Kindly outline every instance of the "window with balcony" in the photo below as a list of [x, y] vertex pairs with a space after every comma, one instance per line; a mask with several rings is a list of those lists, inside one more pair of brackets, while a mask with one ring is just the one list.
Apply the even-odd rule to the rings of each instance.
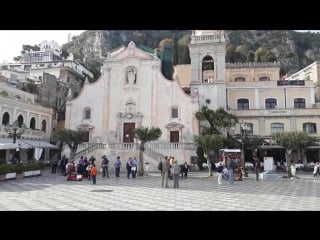
[[241, 98], [243, 99], [238, 99], [237, 102], [237, 109], [240, 110], [249, 110], [249, 101], [250, 100], [246, 99]]
[[303, 126], [303, 131], [309, 134], [316, 134], [317, 132], [317, 130], [316, 123], [312, 123], [310, 122], [308, 123], [304, 123]]
[[277, 100], [274, 98], [269, 98], [265, 100], [265, 109], [273, 109], [277, 108]]
[[284, 131], [284, 124], [282, 123], [272, 123], [271, 126], [271, 133], [274, 134], [279, 133], [283, 133]]
[[294, 108], [297, 109], [302, 108], [306, 108], [305, 99], [303, 98], [295, 98], [294, 101]]

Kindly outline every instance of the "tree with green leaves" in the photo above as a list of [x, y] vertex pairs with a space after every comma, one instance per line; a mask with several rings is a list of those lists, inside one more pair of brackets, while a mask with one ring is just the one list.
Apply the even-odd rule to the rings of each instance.
[[[206, 140], [210, 141], [210, 136], [214, 136], [223, 135], [222, 132], [238, 123], [238, 119], [236, 115], [231, 114], [226, 111], [222, 107], [215, 110], [210, 109], [206, 106], [202, 106], [200, 111], [196, 112], [195, 117], [200, 121], [200, 135], [199, 137], [208, 135], [202, 139], [198, 139], [195, 137], [197, 141], [201, 140], [202, 141]], [[210, 151], [206, 146], [206, 149], [202, 149], [205, 144], [204, 142], [195, 142], [202, 151], [197, 151], [197, 154], [203, 152], [205, 156], [199, 156], [198, 155], [199, 159], [203, 158], [207, 160], [209, 171], [211, 171], [211, 164], [209, 159], [207, 155]], [[226, 136], [229, 138], [224, 138], [222, 147], [226, 146], [227, 143], [235, 143], [239, 145], [241, 144], [229, 135]], [[210, 176], [213, 173], [209, 172]], [[208, 100], [207, 104], [210, 102]], [[220, 149], [216, 149], [216, 151]], [[210, 148], [213, 149], [213, 147]]]
[[144, 170], [143, 166], [144, 162], [143, 159], [143, 155], [145, 148], [145, 143], [147, 142], [156, 140], [160, 138], [162, 133], [161, 129], [157, 127], [151, 127], [150, 129], [147, 127], [140, 127], [133, 130], [134, 137], [140, 140], [140, 144], [139, 149], [140, 150], [139, 155], [138, 174], [139, 176], [143, 176], [144, 174]]
[[277, 133], [273, 135], [277, 143], [282, 146], [286, 149], [286, 160], [288, 171], [288, 177], [292, 177], [291, 169], [292, 153], [294, 151], [304, 151], [305, 147], [313, 145], [315, 141], [315, 137], [311, 137], [305, 132], [286, 132], [282, 133]]
[[209, 176], [212, 176], [212, 169], [210, 160], [208, 156], [211, 151], [212, 151], [217, 154], [219, 150], [219, 149], [223, 148], [226, 139], [223, 135], [219, 134], [207, 134], [205, 135], [195, 136], [194, 139], [194, 141], [198, 147], [201, 147], [204, 153], [204, 156], [207, 161], [207, 163], [209, 171]]
[[87, 136], [87, 131], [80, 130], [63, 129], [56, 131], [53, 135], [53, 139], [60, 142], [60, 146], [61, 146], [65, 143], [70, 149], [70, 160], [74, 160], [74, 157], [76, 153], [79, 144], [83, 143], [81, 142], [86, 142], [88, 141]]
[[212, 110], [210, 109], [206, 106], [202, 106], [200, 110], [201, 111], [196, 112], [195, 116], [198, 120], [203, 121], [200, 126], [201, 128], [201, 133], [202, 135], [209, 134], [222, 134], [222, 131], [231, 127], [238, 123], [238, 119], [236, 115], [231, 114], [226, 111], [221, 107], [216, 110]]

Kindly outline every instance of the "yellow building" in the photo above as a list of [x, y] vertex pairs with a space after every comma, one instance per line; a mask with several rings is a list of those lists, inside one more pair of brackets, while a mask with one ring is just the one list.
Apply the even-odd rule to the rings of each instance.
[[[241, 133], [241, 127], [245, 127], [247, 134], [258, 135], [270, 140], [273, 134], [278, 132], [295, 131], [305, 131], [311, 136], [320, 138], [320, 108], [315, 103], [317, 94], [320, 96], [318, 76], [320, 63], [316, 62], [286, 79], [280, 79], [280, 64], [276, 62], [272, 63], [225, 63], [225, 43], [223, 31], [194, 31], [189, 45], [191, 61], [190, 65], [175, 66], [175, 71], [174, 75], [175, 79], [179, 81], [181, 86], [190, 86], [191, 95], [195, 90], [200, 95], [200, 105], [207, 104], [209, 108], [216, 109], [221, 106], [228, 110], [228, 112], [236, 115], [239, 119], [239, 124], [231, 132], [236, 135]], [[208, 89], [212, 89], [212, 86], [219, 86], [216, 93], [208, 92]], [[295, 156], [295, 161], [299, 160], [300, 156]], [[225, 105], [220, 101], [223, 98]]]

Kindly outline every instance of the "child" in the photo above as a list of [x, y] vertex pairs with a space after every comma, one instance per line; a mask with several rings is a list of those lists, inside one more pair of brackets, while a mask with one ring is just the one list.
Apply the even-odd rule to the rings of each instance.
[[91, 169], [90, 174], [92, 178], [93, 184], [96, 184], [96, 177], [98, 173], [98, 171], [95, 165], [96, 164], [91, 164]]

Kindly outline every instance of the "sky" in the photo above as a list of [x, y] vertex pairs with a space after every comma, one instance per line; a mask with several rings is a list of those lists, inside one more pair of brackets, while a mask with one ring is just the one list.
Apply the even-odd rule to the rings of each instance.
[[10, 63], [13, 62], [13, 58], [20, 55], [22, 50], [22, 45], [32, 45], [32, 46], [40, 44], [44, 40], [50, 41], [54, 40], [61, 46], [66, 43], [67, 43], [68, 39], [69, 32], [72, 36], [70, 37], [79, 35], [86, 30], [0, 30], [0, 64], [6, 61]]
[[[68, 41], [68, 36], [69, 32], [72, 36], [70, 37], [79, 35], [86, 30], [0, 30], [0, 64], [6, 62], [10, 62], [8, 63], [14, 62], [13, 59], [15, 57], [21, 55], [22, 45], [31, 45], [33, 46], [39, 44], [45, 40], [50, 41], [54, 40], [61, 46]], [[307, 31], [316, 32], [320, 32], [320, 30], [296, 30], [300, 31], [309, 32]]]

